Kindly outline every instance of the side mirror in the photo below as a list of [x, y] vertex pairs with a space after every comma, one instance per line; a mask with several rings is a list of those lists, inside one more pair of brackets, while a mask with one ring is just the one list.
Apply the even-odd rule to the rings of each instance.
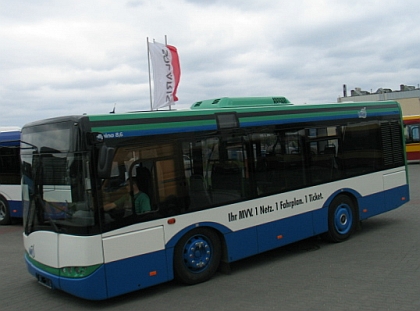
[[94, 145], [101, 143], [103, 143], [105, 139], [103, 134], [98, 132], [88, 132], [87, 135], [87, 140], [89, 144]]
[[99, 178], [104, 179], [109, 178], [111, 174], [112, 166], [113, 159], [115, 151], [115, 148], [109, 147], [107, 147], [104, 143], [100, 148], [99, 150], [97, 167], [98, 175]]

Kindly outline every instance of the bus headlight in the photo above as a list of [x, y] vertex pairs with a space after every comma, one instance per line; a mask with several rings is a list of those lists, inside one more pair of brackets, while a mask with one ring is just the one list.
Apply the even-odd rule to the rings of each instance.
[[101, 265], [102, 264], [96, 264], [98, 265], [88, 266], [79, 266], [65, 267], [61, 268], [59, 273], [61, 277], [74, 278], [81, 278], [86, 277], [95, 272]]
[[76, 278], [84, 277], [88, 274], [87, 272], [87, 268], [85, 267], [65, 267], [61, 269], [61, 276], [65, 277]]

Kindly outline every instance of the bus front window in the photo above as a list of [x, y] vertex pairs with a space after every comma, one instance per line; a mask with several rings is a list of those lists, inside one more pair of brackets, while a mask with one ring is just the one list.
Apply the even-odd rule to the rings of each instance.
[[22, 188], [24, 228], [27, 234], [40, 230], [47, 230], [72, 234], [90, 234], [97, 231], [92, 201], [90, 175], [89, 170], [89, 154], [85, 152], [74, 152], [77, 139], [77, 131], [73, 130], [73, 122], [56, 123], [26, 128], [22, 130], [21, 149]]
[[23, 164], [22, 188], [24, 201], [25, 213], [24, 217], [25, 225], [25, 229], [30, 232], [40, 229], [53, 230], [58, 232], [77, 233], [88, 233], [94, 224], [94, 215], [93, 208], [90, 197], [90, 180], [87, 171], [87, 159], [86, 155], [71, 153], [63, 154], [58, 152], [57, 154], [37, 155], [32, 157], [26, 155], [22, 156]]

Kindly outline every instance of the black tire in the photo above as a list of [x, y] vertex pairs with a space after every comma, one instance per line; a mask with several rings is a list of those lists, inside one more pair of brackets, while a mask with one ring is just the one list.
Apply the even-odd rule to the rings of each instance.
[[352, 200], [348, 196], [344, 195], [339, 195], [332, 201], [329, 207], [328, 216], [328, 232], [323, 236], [328, 240], [334, 242], [341, 242], [347, 240], [355, 230], [356, 226], [358, 222], [357, 216], [354, 204]]
[[190, 285], [197, 284], [209, 280], [217, 270], [221, 259], [221, 246], [220, 239], [216, 232], [208, 228], [197, 228], [184, 235], [176, 245], [174, 253], [174, 269], [175, 277], [177, 280]]
[[10, 224], [11, 220], [10, 216], [10, 212], [7, 200], [2, 196], [0, 196], [0, 225], [6, 225]]

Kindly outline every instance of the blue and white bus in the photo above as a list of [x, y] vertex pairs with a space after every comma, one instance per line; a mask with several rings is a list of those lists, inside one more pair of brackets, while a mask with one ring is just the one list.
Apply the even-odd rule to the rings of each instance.
[[[24, 234], [25, 258], [29, 272], [42, 284], [83, 298], [95, 300], [105, 299], [175, 279], [187, 284], [195, 284], [209, 280], [220, 266], [312, 236], [321, 235], [336, 243], [349, 238], [360, 221], [394, 209], [409, 201], [409, 191], [401, 110], [397, 101], [308, 105], [293, 105], [285, 97], [263, 97], [259, 98], [221, 98], [196, 102], [189, 110], [157, 111], [102, 115], [61, 117], [34, 122], [23, 127], [21, 152], [24, 211]], [[138, 208], [139, 198], [148, 206], [144, 209]]]
[[13, 127], [0, 127], [0, 225], [5, 225], [11, 223], [12, 218], [22, 218], [22, 204], [21, 200], [22, 196], [21, 189], [20, 158], [20, 129]]

